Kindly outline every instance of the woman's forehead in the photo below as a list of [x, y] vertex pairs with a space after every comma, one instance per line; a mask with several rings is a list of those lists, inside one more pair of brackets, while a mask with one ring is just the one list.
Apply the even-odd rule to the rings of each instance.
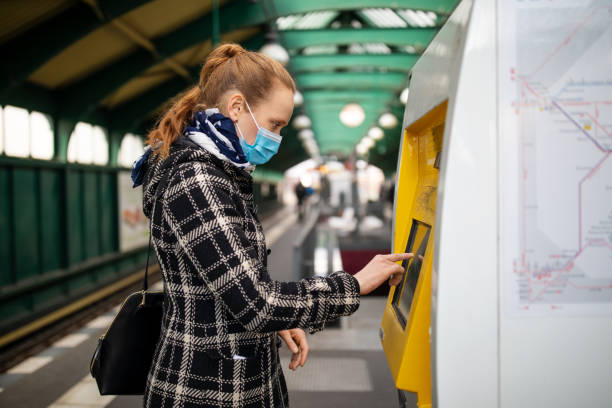
[[258, 110], [265, 110], [271, 116], [281, 121], [287, 123], [291, 116], [293, 111], [293, 91], [285, 86], [274, 86], [270, 92], [268, 98], [262, 100]]

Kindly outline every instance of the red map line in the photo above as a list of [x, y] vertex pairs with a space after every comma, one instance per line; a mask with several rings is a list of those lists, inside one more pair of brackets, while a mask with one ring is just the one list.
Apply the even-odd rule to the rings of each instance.
[[544, 67], [561, 49], [569, 43], [574, 35], [594, 16], [600, 8], [609, 8], [607, 7], [600, 7], [596, 9], [589, 15], [580, 23], [578, 25], [555, 49], [554, 51], [547, 56], [541, 64], [529, 77], [532, 77]]
[[593, 168], [589, 173], [583, 177], [579, 183], [578, 187], [579, 193], [579, 248], [582, 248], [582, 187], [583, 183], [594, 175], [598, 171], [605, 160], [611, 155], [609, 151]]
[[590, 113], [586, 112], [584, 114], [593, 120], [594, 123], [605, 133], [607, 137], [612, 137], [612, 134], [609, 133], [605, 128], [605, 127], [600, 124], [595, 117], [593, 117]]

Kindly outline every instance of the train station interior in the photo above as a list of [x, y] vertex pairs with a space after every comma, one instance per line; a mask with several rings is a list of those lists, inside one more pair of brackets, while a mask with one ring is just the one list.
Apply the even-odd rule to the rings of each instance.
[[[134, 165], [149, 151], [145, 141], [162, 117], [189, 90], [196, 89], [207, 57], [221, 44], [233, 43], [271, 58], [287, 69], [295, 83], [292, 116], [280, 132], [279, 152], [251, 172], [253, 210], [264, 231], [268, 277], [277, 282], [318, 281], [342, 270], [355, 277], [376, 256], [412, 252], [412, 259], [397, 262], [405, 270], [397, 286], [385, 281], [371, 293], [361, 295], [356, 312], [325, 323], [323, 330], [305, 334], [310, 352], [304, 366], [291, 370], [292, 353], [279, 337], [279, 356], [291, 407], [431, 408], [612, 407], [612, 112], [612, 1], [480, 0], [13, 0], [0, 2], [0, 368], [0, 407], [113, 408], [143, 406], [143, 392], [105, 393], [97, 375], [97, 359], [106, 358], [100, 345], [132, 293], [142, 294], [144, 274], [148, 291], [167, 293], [156, 251], [151, 249], [151, 222], [143, 211], [143, 189], [134, 181]], [[218, 407], [287, 406], [270, 403], [245, 404], [229, 401]], [[196, 402], [169, 406], [210, 406]], [[234, 369], [242, 364], [235, 354]]]

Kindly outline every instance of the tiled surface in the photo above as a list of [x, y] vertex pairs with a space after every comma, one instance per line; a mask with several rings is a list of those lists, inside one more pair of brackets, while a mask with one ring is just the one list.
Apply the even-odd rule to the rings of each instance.
[[[346, 357], [333, 357], [329, 358], [317, 357], [311, 357], [304, 366], [299, 368], [294, 372], [290, 370], [285, 370], [285, 375], [288, 388], [293, 391], [311, 391], [362, 392], [372, 392], [373, 388], [368, 370], [368, 361], [362, 358]], [[290, 360], [286, 356], [281, 359], [282, 367], [288, 367]]]
[[117, 397], [113, 396], [100, 396], [98, 390], [95, 380], [90, 375], [86, 375], [85, 377], [71, 388], [49, 407], [52, 408], [71, 408], [82, 407], [101, 408], [105, 407]]

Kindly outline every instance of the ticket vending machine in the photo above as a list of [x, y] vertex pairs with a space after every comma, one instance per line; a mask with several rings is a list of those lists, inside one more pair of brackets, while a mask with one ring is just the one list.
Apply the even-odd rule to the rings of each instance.
[[416, 257], [403, 263], [406, 271], [402, 282], [390, 292], [382, 318], [379, 335], [394, 382], [401, 395], [409, 396], [420, 408], [611, 407], [612, 396], [612, 182], [612, 0], [595, 0], [588, 2], [536, 0], [462, 0], [412, 69], [404, 118], [394, 205], [393, 252], [413, 252]]
[[394, 237], [394, 253], [414, 253], [414, 258], [403, 262], [403, 266], [406, 272], [400, 285], [391, 290], [380, 332], [381, 342], [388, 357], [388, 362], [398, 389], [411, 391], [417, 394], [420, 407], [429, 407], [431, 403], [430, 348], [429, 330], [430, 321], [431, 273], [434, 237], [437, 190], [447, 105], [445, 101], [433, 108], [405, 129], [401, 149], [401, 157], [396, 191]]

